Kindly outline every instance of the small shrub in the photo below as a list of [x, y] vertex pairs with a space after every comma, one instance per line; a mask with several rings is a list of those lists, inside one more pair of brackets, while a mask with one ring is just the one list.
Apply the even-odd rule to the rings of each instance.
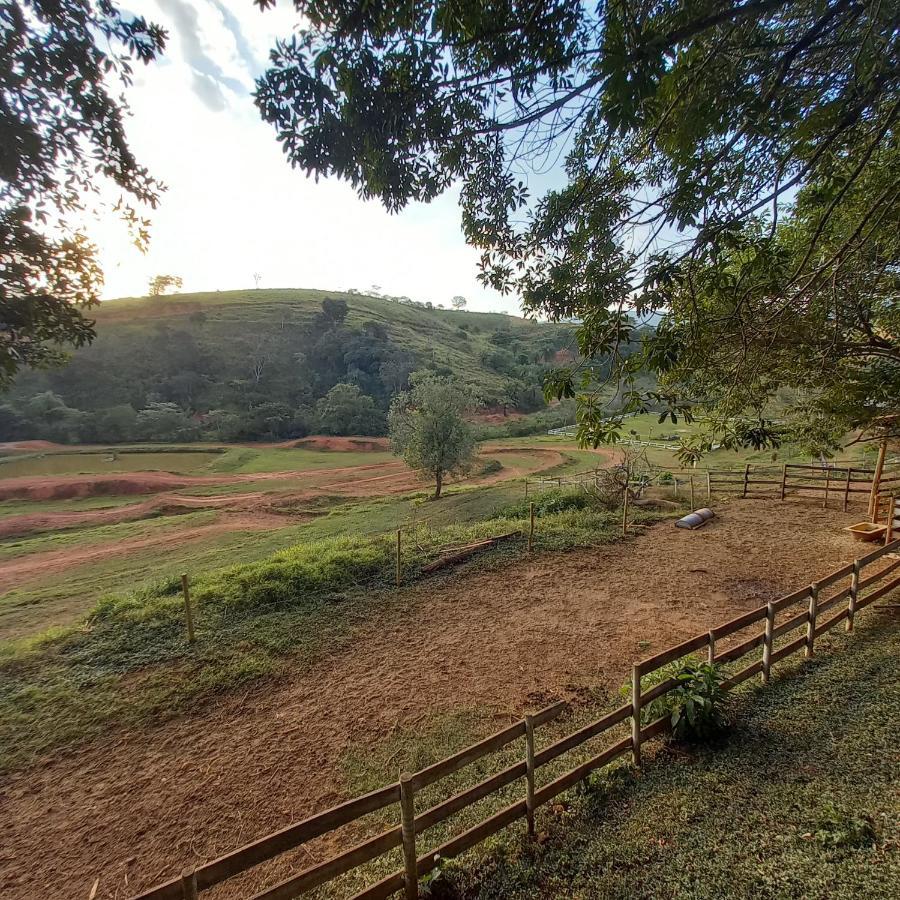
[[[722, 706], [725, 695], [721, 688], [723, 677], [718, 667], [687, 658], [674, 662], [651, 673], [642, 680], [643, 692], [670, 678], [678, 679], [679, 685], [642, 708], [642, 724], [648, 724], [665, 715], [670, 715], [673, 739], [687, 743], [697, 743], [707, 741], [721, 733], [729, 724]], [[621, 690], [622, 696], [630, 696], [631, 684], [625, 684]]]
[[852, 815], [839, 809], [831, 802], [824, 802], [817, 826], [817, 830], [810, 835], [818, 844], [827, 849], [852, 849], [870, 846], [875, 843], [877, 838], [872, 821], [869, 817]]
[[528, 517], [530, 513], [530, 505], [533, 501], [536, 516], [544, 516], [556, 514], [568, 510], [582, 510], [590, 508], [595, 505], [591, 496], [583, 490], [558, 489], [541, 492], [532, 500], [524, 500], [511, 505], [501, 511], [500, 517], [510, 519], [519, 519]]
[[478, 473], [479, 476], [483, 476], [500, 472], [503, 468], [502, 463], [496, 459], [491, 459], [484, 462], [480, 467]]

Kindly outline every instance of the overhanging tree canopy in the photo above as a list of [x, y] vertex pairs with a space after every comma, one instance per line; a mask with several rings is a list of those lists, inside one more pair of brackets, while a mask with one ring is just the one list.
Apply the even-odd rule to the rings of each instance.
[[[464, 234], [482, 250], [481, 277], [487, 285], [521, 294], [526, 310], [556, 318], [579, 316], [583, 357], [611, 354], [618, 362], [613, 373], [627, 382], [640, 365], [661, 373], [660, 392], [626, 391], [626, 410], [660, 402], [674, 412], [698, 402], [717, 412], [720, 426], [748, 411], [757, 423], [741, 427], [740, 438], [766, 442], [778, 439], [764, 419], [765, 404], [776, 384], [803, 384], [806, 411], [858, 426], [898, 403], [897, 265], [896, 224], [900, 219], [897, 120], [900, 109], [900, 8], [896, 0], [689, 0], [577, 3], [566, 0], [420, 0], [410, 3], [294, 0], [309, 25], [275, 46], [269, 71], [258, 81], [257, 102], [264, 119], [274, 124], [290, 163], [316, 176], [337, 175], [394, 211], [412, 200], [430, 200], [460, 179]], [[581, 406], [582, 438], [595, 441], [613, 436], [619, 423], [603, 421], [603, 406], [586, 396]], [[593, 383], [584, 373], [562, 371], [550, 388], [569, 396]], [[657, 334], [637, 336], [636, 323], [654, 314], [663, 317]], [[559, 183], [536, 197], [534, 173], [547, 173]], [[836, 385], [851, 380], [853, 403], [836, 403]], [[621, 351], [638, 339], [642, 352], [626, 357]]]
[[102, 279], [93, 248], [79, 228], [79, 218], [96, 202], [103, 182], [110, 183], [122, 193], [119, 208], [140, 242], [146, 238], [146, 225], [125, 198], [154, 206], [161, 186], [138, 164], [127, 144], [124, 128], [125, 102], [109, 89], [117, 79], [124, 87], [130, 83], [133, 61], [151, 62], [164, 48], [165, 32], [143, 18], [123, 13], [109, 0], [58, 2], [54, 0], [4, 0], [0, 5], [0, 386], [9, 381], [21, 366], [40, 366], [59, 360], [65, 344], [80, 346], [93, 337], [93, 325], [83, 316], [83, 310], [97, 301]]

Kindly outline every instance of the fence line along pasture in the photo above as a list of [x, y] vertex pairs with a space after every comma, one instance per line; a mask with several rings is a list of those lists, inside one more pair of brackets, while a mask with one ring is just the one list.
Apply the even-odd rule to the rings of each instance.
[[[745, 498], [777, 499], [784, 500], [789, 496], [823, 495], [823, 506], [827, 507], [830, 497], [836, 497], [845, 512], [851, 501], [861, 494], [871, 497], [874, 483], [878, 491], [894, 491], [900, 495], [900, 472], [884, 473], [876, 483], [873, 469], [830, 465], [823, 467], [799, 464], [784, 464], [780, 466], [746, 464], [743, 468], [704, 468], [682, 469], [650, 466], [644, 474], [650, 480], [667, 479], [672, 486], [674, 498], [678, 498], [680, 489], [686, 486], [706, 495], [708, 501], [715, 494], [735, 494]], [[587, 489], [596, 482], [598, 470], [590, 470], [569, 476], [525, 479], [525, 493], [557, 487], [579, 487]], [[631, 484], [641, 484], [640, 472], [636, 472]]]
[[[252, 900], [290, 900], [400, 847], [404, 866], [356, 894], [355, 900], [386, 898], [402, 890], [408, 900], [418, 896], [418, 881], [445, 860], [469, 849], [519, 819], [526, 819], [526, 832], [533, 836], [535, 811], [600, 768], [627, 754], [640, 767], [643, 745], [671, 730], [669, 714], [645, 722], [650, 704], [679, 686], [674, 676], [648, 687], [645, 679], [689, 655], [704, 651], [710, 664], [733, 667], [755, 652], [752, 662], [728, 673], [722, 687], [728, 691], [757, 674], [768, 684], [773, 666], [801, 650], [807, 658], [814, 655], [816, 639], [843, 621], [850, 632], [860, 611], [900, 586], [900, 556], [883, 563], [887, 554], [900, 552], [899, 539], [849, 563], [809, 585], [634, 664], [631, 681], [631, 698], [627, 703], [541, 749], [536, 748], [535, 733], [568, 710], [568, 704], [560, 701], [521, 719], [482, 740], [399, 780], [300, 821], [137, 895], [133, 900], [195, 900], [200, 893], [279, 855], [377, 811], [396, 807], [395, 825], [254, 895]], [[521, 740], [523, 744], [519, 761], [424, 810], [416, 809], [416, 798], [423, 789]], [[431, 850], [421, 852], [420, 834], [516, 781], [523, 784], [520, 798]], [[537, 774], [546, 765], [630, 720], [630, 734], [607, 745], [596, 754], [546, 783], [539, 784]], [[882, 563], [876, 571], [863, 575], [875, 563]]]

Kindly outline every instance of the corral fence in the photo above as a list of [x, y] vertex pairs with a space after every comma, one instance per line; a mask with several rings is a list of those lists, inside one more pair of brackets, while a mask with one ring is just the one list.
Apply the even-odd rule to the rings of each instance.
[[[704, 497], [710, 501], [715, 494], [733, 494], [741, 497], [784, 500], [788, 497], [820, 497], [825, 508], [833, 498], [846, 512], [851, 502], [871, 498], [875, 471], [869, 468], [835, 465], [820, 466], [797, 464], [784, 464], [780, 466], [746, 464], [740, 468], [710, 468], [676, 469], [660, 467], [643, 467], [632, 472], [629, 484], [633, 490], [655, 484], [671, 485], [673, 497]], [[579, 487], [587, 490], [598, 481], [599, 470], [591, 470], [572, 475], [552, 478], [542, 477], [525, 479], [525, 495], [554, 488]], [[900, 471], [883, 473], [878, 482], [878, 493], [895, 493], [900, 497]]]
[[[380, 810], [396, 809], [395, 825], [252, 896], [254, 900], [290, 900], [400, 847], [404, 866], [354, 895], [356, 900], [386, 898], [401, 890], [409, 900], [418, 896], [418, 882], [441, 863], [474, 846], [519, 819], [525, 819], [527, 835], [534, 835], [534, 811], [617, 758], [630, 754], [635, 766], [640, 766], [643, 745], [671, 730], [669, 714], [646, 722], [649, 705], [679, 685], [673, 676], [650, 686], [645, 683], [658, 672], [690, 655], [704, 652], [709, 662], [724, 667], [726, 691], [757, 675], [767, 684], [774, 666], [797, 652], [814, 655], [816, 639], [843, 621], [851, 632], [857, 613], [899, 587], [900, 541], [893, 541], [808, 585], [633, 665], [629, 702], [541, 749], [535, 739], [541, 728], [567, 711], [568, 703], [555, 703], [442, 760], [383, 787], [300, 821], [140, 894], [134, 900], [195, 900], [199, 894], [264, 862]], [[426, 809], [417, 809], [416, 798], [421, 790], [521, 740], [519, 761]], [[522, 782], [522, 797], [429, 851], [421, 852], [420, 834], [517, 780]], [[540, 769], [564, 755], [630, 721], [630, 733], [550, 781], [540, 784]]]

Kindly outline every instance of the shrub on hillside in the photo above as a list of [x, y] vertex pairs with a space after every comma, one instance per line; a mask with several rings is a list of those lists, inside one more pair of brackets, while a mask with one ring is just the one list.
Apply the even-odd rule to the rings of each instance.
[[529, 517], [530, 511], [530, 504], [534, 503], [535, 515], [541, 517], [555, 514], [568, 510], [583, 510], [592, 508], [596, 505], [591, 495], [580, 489], [570, 489], [560, 488], [544, 491], [536, 495], [531, 499], [523, 500], [504, 508], [500, 513], [501, 517], [509, 519], [517, 519]]

